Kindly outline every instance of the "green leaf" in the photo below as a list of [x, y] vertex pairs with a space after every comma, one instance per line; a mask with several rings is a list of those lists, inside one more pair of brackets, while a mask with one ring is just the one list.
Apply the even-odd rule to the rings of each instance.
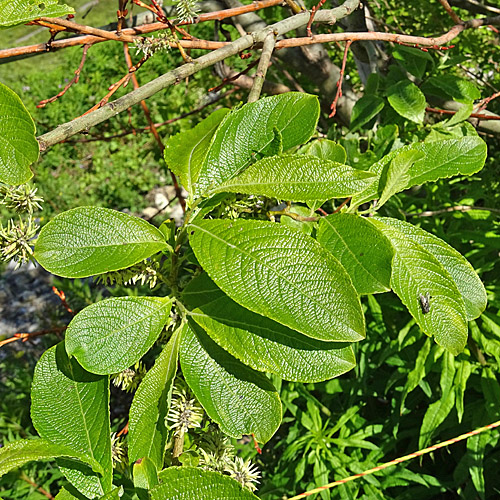
[[368, 77], [365, 86], [364, 93], [365, 95], [369, 95], [376, 94], [378, 91], [380, 83], [380, 77], [378, 73], [371, 73]]
[[344, 164], [346, 163], [346, 152], [342, 145], [327, 139], [317, 139], [307, 144], [300, 149], [299, 153], [311, 156], [315, 156], [323, 160]]
[[73, 8], [63, 4], [59, 4], [57, 0], [0, 0], [0, 27], [12, 26], [26, 23], [40, 17], [62, 17], [75, 12]]
[[[31, 116], [18, 96], [6, 86], [0, 83], [0, 182], [12, 185], [19, 185], [28, 181], [33, 175], [29, 166], [38, 159], [39, 147], [35, 134], [35, 125]], [[12, 0], [0, 2], [0, 22], [6, 5], [2, 7], [2, 4], [12, 4]]]
[[420, 79], [423, 77], [428, 62], [433, 63], [433, 59], [430, 54], [419, 49], [399, 45], [393, 49], [393, 56], [404, 69], [413, 75]]
[[468, 463], [469, 467], [469, 472], [475, 489], [478, 494], [480, 499], [483, 500], [486, 498], [486, 488], [484, 474], [485, 469], [484, 466], [484, 460], [485, 452], [491, 438], [490, 438], [489, 433], [483, 433], [472, 436], [467, 439], [467, 451], [471, 458]]
[[137, 489], [149, 490], [158, 485], [159, 481], [158, 479], [157, 468], [153, 462], [153, 461], [146, 457], [145, 457], [139, 462], [135, 463], [133, 467], [133, 471], [134, 487]]
[[307, 142], [314, 132], [319, 116], [319, 102], [317, 97], [302, 93], [290, 92], [285, 94], [263, 98], [234, 110], [225, 117], [213, 138], [198, 179], [196, 190], [200, 195], [209, 188], [214, 188], [233, 177], [250, 164], [254, 156], [264, 152], [275, 139], [276, 134], [275, 129], [279, 131], [283, 139], [283, 151]]
[[323, 160], [315, 156], [294, 154], [296, 155], [284, 155], [265, 158], [248, 167], [244, 172], [213, 189], [210, 194], [221, 192], [229, 192], [259, 195], [291, 201], [303, 202], [315, 200], [326, 200], [332, 198], [341, 198], [350, 196], [363, 190], [369, 183], [373, 182], [374, 175], [368, 172], [355, 169], [350, 166]]
[[163, 466], [163, 462], [167, 431], [164, 421], [167, 414], [172, 386], [177, 370], [177, 359], [182, 329], [177, 329], [157, 359], [153, 368], [149, 370], [139, 386], [132, 402], [129, 415], [128, 456], [130, 464], [144, 457], [148, 457], [159, 470]]
[[351, 206], [358, 206], [379, 197], [382, 192], [382, 186], [380, 182], [384, 177], [383, 173], [388, 167], [391, 161], [402, 152], [412, 149], [422, 152], [424, 156], [408, 168], [409, 181], [404, 189], [408, 189], [413, 186], [457, 175], [470, 175], [480, 170], [484, 165], [487, 153], [486, 143], [481, 138], [472, 136], [460, 137], [462, 138], [417, 143], [392, 151], [370, 167], [370, 172], [379, 175], [379, 181], [374, 181], [362, 192], [353, 196]]
[[[63, 488], [60, 489], [55, 498], [55, 500], [80, 500], [86, 497], [84, 497], [79, 494], [78, 493], [78, 497], [74, 495], [74, 494], [63, 487]], [[77, 493], [74, 489], [73, 492]]]
[[350, 214], [334, 214], [320, 220], [317, 238], [320, 244], [326, 248], [333, 256], [337, 258], [348, 273], [358, 294], [369, 294], [390, 291], [391, 263], [393, 252], [391, 244], [382, 233], [363, 217]]
[[190, 195], [193, 195], [194, 187], [211, 141], [214, 134], [223, 119], [230, 110], [222, 108], [215, 111], [199, 123], [192, 129], [180, 133], [170, 137], [165, 144], [164, 158], [167, 165], [180, 179], [181, 183], [186, 189]]
[[423, 152], [412, 149], [409, 149], [401, 152], [393, 158], [382, 176], [379, 184], [382, 188], [382, 192], [377, 205], [377, 209], [384, 205], [391, 196], [405, 189], [410, 181], [410, 177], [409, 170], [413, 164], [424, 156]]
[[58, 215], [42, 228], [35, 246], [35, 256], [40, 265], [50, 272], [63, 277], [79, 278], [127, 268], [168, 247], [161, 232], [149, 223], [137, 217], [109, 209], [97, 207], [78, 207]]
[[235, 438], [240, 438], [245, 434], [253, 434], [258, 442], [265, 443], [274, 435], [280, 424], [282, 416], [281, 403], [275, 388], [266, 376], [247, 367], [216, 344], [197, 324], [191, 323], [181, 339], [180, 356], [182, 371], [186, 381], [210, 418], [218, 423], [223, 432]]
[[472, 101], [470, 101], [459, 108], [458, 110], [445, 124], [446, 127], [451, 127], [463, 121], [468, 119], [471, 114], [473, 110], [474, 105]]
[[432, 77], [425, 83], [430, 86], [434, 86], [443, 91], [447, 95], [458, 102], [467, 103], [481, 98], [481, 94], [472, 81], [452, 75], [443, 74], [438, 77]]
[[350, 128], [352, 132], [356, 131], [375, 117], [385, 106], [385, 101], [379, 96], [371, 94], [367, 94], [360, 98], [355, 104], [352, 111], [351, 118]]
[[[437, 258], [423, 246], [408, 237], [405, 232], [384, 222], [384, 219], [372, 218], [368, 219], [390, 240], [394, 250], [394, 256], [392, 262], [391, 286], [425, 333], [434, 337], [437, 343], [455, 355], [461, 352], [467, 340], [467, 321], [464, 302], [453, 278]], [[430, 309], [428, 313], [424, 312], [421, 299], [430, 294]]]
[[463, 417], [464, 411], [464, 397], [467, 384], [469, 378], [472, 372], [473, 365], [467, 361], [462, 360], [459, 365], [456, 373], [455, 390], [456, 393], [455, 402], [457, 413], [459, 423], [461, 423]]
[[185, 467], [169, 467], [160, 473], [162, 484], [158, 486], [151, 491], [151, 500], [237, 500], [259, 500], [254, 494], [242, 487], [239, 482], [227, 476], [216, 472], [203, 470], [199, 468]]
[[460, 293], [465, 305], [465, 309], [468, 322], [480, 316], [485, 309], [487, 304], [487, 298], [485, 289], [479, 277], [471, 265], [458, 251], [436, 236], [424, 230], [413, 225], [396, 219], [388, 218], [378, 218], [376, 219], [404, 234], [407, 239], [414, 242], [433, 255], [450, 275], [453, 279]]
[[425, 97], [421, 90], [414, 84], [408, 80], [401, 81], [392, 86], [387, 90], [387, 94], [389, 103], [397, 113], [411, 121], [418, 123], [422, 123], [425, 115], [426, 101]]
[[0, 477], [10, 471], [18, 468], [31, 461], [35, 461], [48, 460], [64, 456], [67, 457], [75, 458], [91, 466], [95, 472], [104, 473], [103, 468], [96, 460], [82, 453], [77, 452], [71, 447], [60, 444], [56, 444], [44, 439], [28, 439], [13, 442], [5, 445], [0, 450]]
[[355, 366], [355, 358], [350, 345], [319, 341], [303, 335], [298, 332], [242, 307], [223, 293], [205, 272], [189, 283], [183, 292], [182, 298], [191, 310], [189, 314], [210, 336], [217, 343], [232, 355], [255, 370], [274, 373], [286, 380], [304, 382], [317, 382], [327, 380], [347, 372]]
[[171, 300], [167, 297], [119, 297], [106, 299], [86, 307], [73, 318], [68, 327], [65, 340], [66, 349], [69, 356], [75, 356], [79, 363], [88, 371], [102, 375], [117, 373], [128, 368], [141, 359], [156, 341], [168, 319], [171, 307]]
[[44, 352], [35, 368], [31, 397], [32, 397], [31, 416], [34, 426], [41, 437], [54, 443], [67, 446], [97, 461], [103, 468], [104, 474], [99, 477], [92, 473], [91, 469], [66, 460], [59, 462], [63, 472], [71, 483], [82, 493], [91, 498], [105, 494], [111, 490], [112, 476], [110, 428], [109, 417], [109, 377], [88, 373], [73, 359], [68, 359], [63, 342]]
[[330, 341], [359, 341], [365, 336], [364, 319], [361, 309], [359, 298], [346, 271], [334, 257], [316, 241], [300, 232], [272, 222], [245, 220], [204, 220], [190, 225], [190, 243], [198, 260], [218, 286], [235, 301], [242, 306], [314, 338]]

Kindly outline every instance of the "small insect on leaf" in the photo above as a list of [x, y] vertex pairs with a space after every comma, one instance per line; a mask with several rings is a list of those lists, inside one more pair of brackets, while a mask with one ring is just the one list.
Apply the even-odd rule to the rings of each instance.
[[429, 313], [430, 309], [430, 305], [429, 300], [430, 302], [430, 297], [429, 292], [425, 292], [427, 293], [425, 295], [421, 294], [419, 296], [420, 304], [423, 314], [425, 314]]

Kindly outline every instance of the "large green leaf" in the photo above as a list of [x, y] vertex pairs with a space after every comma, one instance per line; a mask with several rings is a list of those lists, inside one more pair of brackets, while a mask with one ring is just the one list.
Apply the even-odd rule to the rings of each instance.
[[404, 80], [393, 85], [387, 90], [387, 94], [389, 103], [398, 114], [416, 123], [422, 123], [425, 116], [426, 100], [424, 95], [420, 89], [413, 83], [408, 80]]
[[356, 365], [352, 349], [349, 345], [320, 341], [303, 335], [270, 319], [245, 309], [223, 293], [204, 272], [192, 281], [183, 291], [182, 298], [191, 309], [190, 316], [224, 349], [250, 367], [260, 371], [274, 373], [286, 380], [305, 382], [317, 382], [333, 378], [350, 370]]
[[132, 463], [144, 457], [148, 457], [158, 469], [162, 469], [167, 432], [164, 420], [168, 412], [168, 404], [169, 396], [177, 370], [178, 353], [182, 329], [177, 329], [157, 359], [153, 367], [148, 372], [139, 386], [136, 392], [130, 408], [129, 419], [128, 452], [129, 462]]
[[182, 372], [186, 381], [210, 418], [219, 424], [221, 430], [232, 437], [239, 438], [245, 434], [253, 434], [259, 442], [266, 443], [274, 434], [280, 425], [282, 416], [281, 403], [275, 388], [266, 376], [247, 367], [216, 344], [197, 324], [190, 323], [181, 340], [180, 357]]
[[160, 334], [169, 317], [171, 306], [171, 300], [167, 297], [121, 297], [106, 299], [86, 307], [75, 316], [70, 323], [66, 333], [65, 344], [68, 355], [75, 356], [79, 363], [90, 372], [103, 375], [117, 373], [131, 366], [140, 359], [149, 350]]
[[430, 77], [426, 83], [426, 86], [432, 87], [436, 87], [445, 93], [446, 95], [459, 102], [467, 103], [481, 98], [481, 93], [470, 79], [461, 78], [454, 75], [449, 75], [443, 74], [436, 77]]
[[195, 126], [194, 128], [170, 137], [165, 145], [164, 156], [167, 165], [180, 179], [182, 184], [191, 195], [193, 195], [193, 187], [196, 182], [211, 140], [222, 120], [229, 111], [228, 109], [222, 108], [217, 110]]
[[293, 155], [283, 155], [265, 158], [253, 164], [237, 176], [227, 181], [210, 191], [210, 194], [221, 192], [230, 192], [259, 195], [292, 201], [304, 202], [309, 201], [348, 197], [365, 189], [373, 180], [374, 174], [353, 168], [347, 165], [333, 162], [308, 155], [297, 154]]
[[355, 104], [352, 111], [350, 127], [351, 131], [355, 131], [367, 123], [379, 113], [385, 107], [385, 101], [379, 96], [371, 94], [367, 94], [360, 98]]
[[484, 165], [487, 153], [487, 148], [485, 143], [481, 138], [473, 136], [466, 136], [456, 139], [442, 140], [417, 143], [392, 151], [370, 167], [370, 171], [378, 175], [379, 179], [370, 184], [364, 191], [353, 196], [351, 206], [358, 206], [381, 196], [384, 186], [383, 180], [387, 177], [384, 174], [395, 157], [404, 152], [413, 149], [423, 153], [423, 157], [411, 165], [407, 171], [408, 181], [404, 189], [420, 184], [458, 175], [470, 175], [480, 170]]
[[350, 342], [364, 339], [364, 318], [361, 310], [359, 298], [346, 271], [332, 255], [312, 238], [300, 232], [282, 225], [264, 221], [240, 220], [203, 220], [190, 225], [190, 243], [199, 262], [219, 287], [236, 302], [245, 307], [307, 335], [321, 340]]
[[57, 0], [0, 0], [0, 27], [6, 27], [26, 23], [40, 17], [62, 17], [74, 13], [74, 9], [64, 4], [59, 4]]
[[0, 477], [10, 471], [18, 468], [31, 461], [35, 461], [48, 460], [64, 456], [67, 457], [75, 458], [91, 466], [95, 472], [104, 473], [103, 468], [96, 460], [85, 454], [75, 451], [72, 447], [59, 444], [55, 444], [45, 439], [28, 439], [10, 443], [0, 448]]
[[162, 483], [151, 491], [151, 500], [259, 500], [256, 496], [248, 490], [243, 488], [239, 482], [227, 476], [216, 472], [203, 470], [199, 468], [187, 467], [169, 467], [160, 473], [160, 478]]
[[419, 228], [411, 224], [392, 218], [376, 218], [381, 221], [387, 226], [393, 227], [403, 234], [407, 239], [412, 240], [434, 256], [452, 277], [455, 282], [464, 302], [468, 322], [469, 321], [479, 317], [486, 307], [487, 303], [487, 298], [485, 289], [479, 277], [469, 262], [456, 250], [438, 237]]
[[391, 263], [393, 252], [391, 244], [383, 234], [369, 222], [365, 218], [350, 214], [334, 214], [320, 220], [317, 238], [322, 245], [337, 258], [349, 274], [358, 294], [369, 294], [390, 291]]
[[104, 474], [99, 477], [91, 472], [91, 468], [66, 460], [60, 460], [61, 469], [74, 486], [82, 493], [92, 499], [111, 491], [112, 476], [111, 447], [109, 413], [109, 377], [88, 373], [73, 359], [68, 359], [63, 342], [45, 352], [36, 365], [34, 375], [31, 395], [32, 399], [31, 414], [33, 423], [40, 436], [54, 443], [67, 446], [96, 460], [103, 468]]
[[[406, 306], [421, 328], [428, 335], [434, 337], [437, 343], [455, 355], [461, 352], [467, 340], [467, 321], [464, 302], [455, 282], [450, 274], [435, 256], [424, 247], [407, 236], [405, 232], [385, 223], [379, 219], [368, 219], [390, 240], [394, 250], [394, 256], [392, 262], [391, 286], [395, 292]], [[422, 297], [430, 296], [430, 310], [426, 313], [422, 305]]]
[[144, 220], [121, 212], [99, 207], [79, 207], [60, 214], [44, 226], [35, 245], [35, 257], [42, 267], [59, 276], [75, 278], [100, 274], [129, 267], [152, 255], [169, 247], [160, 231]]
[[248, 166], [256, 155], [269, 153], [268, 148], [274, 143], [277, 133], [281, 134], [283, 151], [304, 143], [313, 135], [319, 116], [319, 102], [316, 96], [300, 93], [291, 92], [285, 94], [263, 98], [234, 110], [225, 117], [214, 136], [198, 179], [196, 190], [200, 195], [209, 188], [213, 188], [237, 174], [244, 168]]
[[391, 196], [405, 189], [410, 181], [410, 176], [409, 171], [411, 167], [416, 161], [424, 156], [423, 152], [412, 149], [408, 149], [397, 154], [391, 161], [381, 177], [380, 182], [380, 186], [382, 190], [380, 197], [377, 204], [377, 209], [384, 205]]
[[344, 164], [346, 163], [346, 152], [342, 145], [327, 139], [317, 139], [300, 148], [299, 153], [317, 157], [323, 160]]
[[393, 56], [401, 65], [405, 69], [410, 73], [420, 79], [423, 77], [428, 62], [433, 63], [433, 57], [428, 53], [416, 48], [413, 48], [402, 45], [397, 45], [392, 52]]
[[[33, 120], [18, 96], [6, 86], [0, 83], [0, 182], [12, 185], [18, 185], [27, 182], [33, 175], [29, 166], [38, 159], [39, 151], [39, 146], [35, 136], [35, 125]], [[14, 3], [9, 0], [8, 2], [0, 2], [0, 20], [2, 15], [2, 3]]]

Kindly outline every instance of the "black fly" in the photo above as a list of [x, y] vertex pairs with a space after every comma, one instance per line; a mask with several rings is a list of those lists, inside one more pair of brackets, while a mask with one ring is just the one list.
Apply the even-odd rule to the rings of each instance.
[[421, 294], [419, 296], [420, 304], [422, 311], [423, 315], [429, 313], [430, 309], [430, 305], [429, 300], [430, 302], [430, 295], [427, 291], [425, 295]]

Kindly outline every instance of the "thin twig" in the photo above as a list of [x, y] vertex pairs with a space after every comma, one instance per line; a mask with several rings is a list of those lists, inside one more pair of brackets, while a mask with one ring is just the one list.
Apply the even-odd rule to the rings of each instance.
[[500, 92], [497, 92], [492, 95], [488, 97], [485, 98], [479, 102], [476, 111], [481, 111], [485, 110], [488, 104], [493, 100], [499, 97], [500, 97]]
[[84, 45], [82, 55], [81, 61], [78, 67], [75, 71], [74, 76], [58, 94], [48, 99], [43, 100], [39, 102], [39, 104], [35, 107], [40, 108], [44, 108], [47, 104], [55, 101], [66, 93], [69, 88], [74, 84], [78, 83], [80, 76], [80, 74], [83, 68], [90, 45]]
[[327, 0], [320, 0], [318, 4], [312, 7], [309, 20], [307, 24], [306, 29], [307, 36], [311, 37], [313, 36], [311, 28], [313, 23], [316, 12], [323, 6], [326, 1]]
[[237, 73], [233, 76], [224, 78], [220, 84], [218, 86], [208, 89], [208, 92], [216, 92], [220, 91], [223, 87], [236, 80], [241, 76], [246, 74], [247, 73], [254, 67], [259, 63], [259, 60], [256, 60], [251, 63], [243, 70], [241, 72]]
[[[165, 148], [162, 140], [151, 117], [151, 114], [149, 108], [144, 100], [141, 100], [140, 103], [149, 125], [150, 130], [154, 137], [162, 154]], [[127, 43], [124, 43], [124, 53], [126, 62], [132, 79], [133, 85], [136, 90], [140, 87], [134, 68]], [[174, 173], [170, 170], [172, 181], [176, 194], [176, 196], [184, 213], [186, 209], [186, 205], [181, 188]]]
[[53, 328], [30, 333], [16, 333], [11, 337], [7, 339], [0, 341], [0, 347], [1, 347], [7, 344], [21, 340], [23, 342], [30, 340], [35, 337], [52, 333], [56, 334], [61, 333], [67, 329], [67, 327], [55, 327]]
[[123, 25], [123, 23], [128, 13], [126, 6], [128, 2], [128, 0], [118, 0], [119, 5], [117, 13], [117, 26], [116, 35], [121, 36]]
[[449, 15], [456, 24], [458, 24], [463, 22], [459, 16], [455, 13], [451, 7], [448, 2], [448, 0], [439, 0], [439, 1]]
[[[471, 113], [469, 116], [472, 118], [476, 118], [480, 120], [500, 120], [500, 116], [494, 115], [487, 115], [475, 113]], [[426, 111], [428, 112], [441, 114], [452, 115], [456, 114], [456, 112], [458, 111], [437, 109], [437, 108], [426, 107]]]
[[339, 77], [337, 84], [337, 89], [336, 94], [333, 101], [331, 105], [331, 112], [328, 118], [332, 118], [336, 114], [336, 110], [338, 101], [342, 95], [342, 84], [344, 76], [345, 69], [348, 52], [349, 48], [353, 41], [348, 40], [345, 46], [343, 59]]
[[31, 485], [32, 487], [36, 488], [39, 492], [50, 500], [55, 500], [55, 497], [28, 477], [24, 471], [22, 471], [19, 477], [24, 481]]
[[249, 94], [248, 101], [249, 103], [257, 101], [261, 93], [262, 89], [270, 62], [271, 57], [275, 46], [275, 34], [271, 31], [264, 40], [261, 55], [252, 87]]

